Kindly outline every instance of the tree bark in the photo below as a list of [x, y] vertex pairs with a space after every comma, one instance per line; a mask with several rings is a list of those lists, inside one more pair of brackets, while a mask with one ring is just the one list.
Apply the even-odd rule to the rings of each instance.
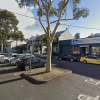
[[48, 46], [47, 57], [46, 70], [46, 72], [51, 72], [52, 70], [51, 65], [51, 61], [52, 49], [52, 43], [48, 42]]
[[17, 46], [17, 40], [16, 42], [16, 48]]
[[1, 38], [1, 53], [3, 53], [3, 40]]

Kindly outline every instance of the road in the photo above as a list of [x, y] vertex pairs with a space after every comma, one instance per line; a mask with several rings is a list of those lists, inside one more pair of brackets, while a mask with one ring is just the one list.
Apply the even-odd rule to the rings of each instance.
[[[96, 99], [97, 96], [100, 96], [100, 66], [98, 65], [89, 64], [85, 64], [78, 62], [61, 61], [57, 60], [53, 60], [53, 65], [59, 67], [68, 69], [72, 70], [73, 74], [67, 75], [63, 77], [56, 79], [44, 84], [36, 85], [38, 84], [33, 84], [24, 79], [23, 80], [20, 76], [20, 74], [24, 72], [24, 71], [18, 69], [14, 66], [2, 65], [0, 65], [0, 100], [96, 100], [100, 100], [100, 98]], [[81, 99], [79, 99], [79, 96], [81, 96], [85, 97], [85, 99]], [[86, 99], [90, 97], [95, 99]]]

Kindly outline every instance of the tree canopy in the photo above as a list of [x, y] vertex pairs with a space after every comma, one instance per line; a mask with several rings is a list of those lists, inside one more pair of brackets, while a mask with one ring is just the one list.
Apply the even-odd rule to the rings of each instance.
[[[37, 15], [39, 16], [39, 21], [46, 35], [47, 39], [47, 48], [48, 46], [47, 54], [47, 64], [48, 66], [46, 67], [46, 71], [49, 72], [51, 71], [51, 58], [52, 48], [52, 44], [56, 34], [56, 31], [59, 25], [60, 25], [60, 21], [76, 20], [75, 19], [77, 20], [81, 17], [85, 18], [86, 17], [89, 15], [89, 10], [87, 8], [81, 7], [79, 6], [81, 2], [81, 0], [58, 0], [60, 1], [56, 0], [16, 0], [20, 8], [21, 8], [25, 6], [31, 6], [29, 5], [33, 6], [31, 5], [35, 6], [39, 6], [38, 7]], [[67, 10], [65, 9], [67, 8], [69, 3], [71, 3], [72, 7], [73, 11], [72, 9], [73, 16], [72, 18], [68, 18], [67, 20], [67, 18], [63, 19], [64, 18], [63, 16]], [[44, 22], [41, 20], [42, 16], [45, 16], [47, 24], [47, 25], [44, 26]], [[54, 22], [55, 24], [54, 28], [52, 32], [50, 32], [51, 28], [51, 26]], [[52, 17], [54, 17], [54, 15], [57, 19], [51, 22], [50, 19]], [[57, 4], [56, 2], [56, 6], [53, 6], [53, 3], [57, 1], [59, 3]], [[52, 33], [52, 35], [49, 34]]]
[[79, 39], [80, 37], [80, 33], [76, 33], [74, 37], [75, 39]]
[[22, 32], [18, 31], [18, 29], [17, 26], [19, 22], [14, 14], [6, 10], [1, 10], [0, 8], [0, 36], [1, 48], [1, 52], [3, 52], [3, 45], [7, 45], [7, 40], [11, 38], [11, 36], [13, 38], [15, 39], [16, 38], [19, 36], [18, 34], [13, 34], [13, 37], [12, 36], [12, 32], [13, 33], [16, 31], [20, 32], [19, 33], [22, 38], [21, 39], [23, 38]]
[[24, 40], [24, 36], [22, 32], [18, 30], [16, 31], [14, 31], [11, 35], [12, 39], [16, 41], [20, 40], [23, 41]]

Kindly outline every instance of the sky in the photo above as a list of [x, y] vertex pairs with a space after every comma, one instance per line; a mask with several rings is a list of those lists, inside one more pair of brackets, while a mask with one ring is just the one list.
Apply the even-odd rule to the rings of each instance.
[[[82, 6], [88, 8], [90, 11], [89, 16], [85, 18], [81, 18], [78, 20], [65, 21], [61, 22], [61, 24], [72, 25], [70, 26], [66, 26], [60, 25], [57, 30], [58, 31], [62, 31], [67, 29], [65, 28], [68, 28], [70, 32], [73, 36], [77, 33], [80, 33], [81, 38], [83, 38], [89, 36], [92, 32], [93, 34], [98, 33], [100, 33], [100, 30], [96, 30], [99, 29], [100, 29], [100, 0], [93, 0], [95, 1], [89, 0], [81, 0], [81, 2], [80, 6]], [[33, 18], [38, 18], [37, 14], [36, 12], [38, 8], [37, 6], [35, 7], [32, 6], [21, 8], [21, 10], [15, 0], [0, 0], [0, 7], [1, 9], [5, 9], [9, 11], [14, 12], [14, 13], [19, 21], [18, 27], [23, 33], [26, 39], [27, 38], [31, 38], [29, 37], [34, 36], [44, 34], [44, 32], [38, 20], [37, 20]], [[69, 4], [67, 8], [67, 18], [72, 18], [72, 7], [70, 3]], [[57, 7], [57, 2], [61, 0], [56, 1], [58, 0], [53, 0], [54, 2], [53, 6], [56, 7]], [[79, 27], [96, 28], [98, 29], [93, 29], [77, 28]], [[50, 21], [56, 20], [56, 17], [52, 17], [54, 18], [50, 18]], [[54, 24], [52, 25], [51, 26], [51, 32], [54, 28], [55, 24]], [[44, 20], [43, 24], [46, 28], [46, 23]], [[20, 14], [25, 15], [25, 16], [17, 15]], [[44, 16], [42, 19], [45, 20], [46, 20]], [[24, 17], [26, 16], [30, 16], [28, 17]], [[74, 26], [79, 26], [77, 27]]]

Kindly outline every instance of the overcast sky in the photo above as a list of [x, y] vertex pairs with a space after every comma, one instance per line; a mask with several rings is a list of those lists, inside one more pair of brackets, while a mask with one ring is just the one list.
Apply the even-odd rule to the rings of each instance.
[[[19, 26], [18, 24], [19, 31], [20, 29], [23, 33], [25, 37], [26, 38], [30, 38], [31, 36], [35, 36], [37, 34], [44, 34], [44, 32], [40, 25], [38, 20], [34, 19], [33, 18], [38, 18], [36, 11], [37, 11], [38, 7], [32, 7], [34, 6], [26, 7], [25, 7], [21, 9], [19, 8], [17, 2], [16, 4], [15, 0], [0, 0], [0, 8], [3, 9], [7, 9], [7, 10], [12, 12], [19, 13], [14, 15], [16, 15], [18, 20], [19, 20]], [[68, 25], [83, 27], [92, 28], [96, 28], [100, 29], [100, 0], [96, 0], [92, 1], [93, 0], [81, 0], [82, 2], [81, 1], [81, 6], [86, 7], [90, 10], [90, 13], [88, 17], [86, 18], [81, 18], [78, 20], [73, 21], [61, 22], [62, 23]], [[65, 28], [69, 28], [70, 33], [74, 36], [76, 32], [77, 33], [81, 33], [81, 38], [86, 37], [92, 33], [100, 33], [100, 30], [92, 29], [88, 29], [73, 27], [70, 26], [70, 27], [60, 25], [58, 29], [57, 30], [57, 31], [61, 31], [67, 29]], [[71, 13], [72, 9], [71, 10], [71, 5], [70, 3], [67, 9], [67, 10], [69, 13], [67, 14], [67, 18], [71, 17]], [[27, 15], [25, 16], [34, 17], [32, 18], [30, 18], [19, 15], [17, 14]], [[57, 4], [57, 0], [52, 0], [54, 1], [54, 6], [58, 5]], [[55, 24], [54, 23], [51, 27], [51, 31], [53, 29]], [[51, 21], [56, 19], [55, 17], [50, 19]], [[42, 23], [45, 25], [46, 28], [46, 22]], [[45, 19], [44, 17], [43, 19]], [[59, 1], [61, 0], [58, 0]], [[38, 25], [40, 26], [37, 26]]]

